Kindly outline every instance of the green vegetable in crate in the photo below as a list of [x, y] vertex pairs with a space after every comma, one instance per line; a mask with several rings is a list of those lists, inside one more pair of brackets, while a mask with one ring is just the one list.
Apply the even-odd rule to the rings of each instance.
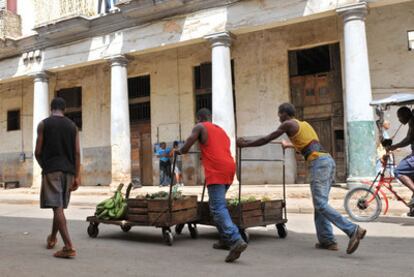
[[127, 208], [127, 204], [125, 199], [123, 197], [121, 191], [123, 185], [121, 184], [116, 191], [113, 197], [112, 197], [101, 202], [97, 205], [95, 215], [100, 219], [108, 220], [113, 219], [120, 219], [124, 217], [126, 213]]
[[[254, 202], [258, 200], [253, 196], [251, 196], [247, 198], [246, 197], [242, 197], [241, 200], [242, 205], [244, 203]], [[229, 206], [238, 206], [239, 204], [239, 200], [238, 198], [235, 198], [227, 200], [228, 207]]]

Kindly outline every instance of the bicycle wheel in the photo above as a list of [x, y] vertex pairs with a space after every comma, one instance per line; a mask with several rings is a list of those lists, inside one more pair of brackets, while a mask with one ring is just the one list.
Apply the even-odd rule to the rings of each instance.
[[382, 203], [380, 198], [377, 194], [376, 196], [373, 191], [366, 187], [355, 187], [348, 192], [345, 197], [344, 204], [345, 209], [348, 214], [353, 220], [363, 222], [367, 222], [375, 220], [380, 214], [382, 207]]

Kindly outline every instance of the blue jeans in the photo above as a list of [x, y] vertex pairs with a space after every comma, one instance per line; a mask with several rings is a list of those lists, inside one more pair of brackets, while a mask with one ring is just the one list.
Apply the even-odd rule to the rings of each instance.
[[229, 185], [210, 185], [207, 187], [209, 196], [209, 206], [211, 215], [212, 215], [217, 228], [220, 235], [221, 240], [229, 245], [233, 244], [241, 238], [238, 228], [232, 221], [231, 217], [227, 208], [227, 205], [225, 197], [226, 193], [229, 188]]
[[169, 178], [171, 178], [170, 174], [171, 164], [168, 160], [168, 162], [161, 161], [160, 159], [160, 185], [162, 186], [166, 186], [170, 185], [171, 179]]
[[345, 218], [328, 204], [331, 186], [335, 180], [335, 163], [330, 155], [325, 155], [310, 162], [311, 184], [311, 190], [314, 208], [314, 218], [316, 229], [318, 239], [320, 243], [329, 243], [336, 242], [331, 225], [333, 224], [340, 229], [350, 237], [355, 231], [358, 226]]
[[101, 12], [102, 4], [103, 4], [102, 2], [104, 1], [105, 3], [105, 13], [108, 13], [112, 7], [113, 3], [112, 4], [112, 0], [103, 0], [98, 0], [98, 14], [102, 13]]

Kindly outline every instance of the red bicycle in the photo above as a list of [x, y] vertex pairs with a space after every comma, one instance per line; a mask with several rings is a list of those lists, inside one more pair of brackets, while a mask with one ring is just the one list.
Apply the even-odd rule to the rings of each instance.
[[410, 209], [407, 202], [401, 197], [398, 194], [393, 188], [392, 183], [395, 179], [393, 173], [393, 169], [395, 166], [393, 155], [392, 153], [387, 153], [382, 160], [382, 168], [378, 173], [373, 182], [363, 182], [366, 186], [359, 186], [352, 189], [345, 195], [344, 206], [346, 211], [351, 218], [356, 221], [368, 222], [376, 219], [380, 214], [383, 207], [382, 204], [382, 199], [385, 203], [384, 216], [387, 212], [389, 207], [389, 203], [387, 195], [384, 191], [385, 188], [394, 195], [398, 201], [400, 201], [406, 205], [410, 210], [407, 216], [414, 216], [414, 208]]

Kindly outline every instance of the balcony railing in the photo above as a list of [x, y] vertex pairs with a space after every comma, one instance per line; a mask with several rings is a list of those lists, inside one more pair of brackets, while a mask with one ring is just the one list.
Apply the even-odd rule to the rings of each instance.
[[34, 2], [36, 14], [35, 19], [35, 25], [42, 25], [46, 23], [53, 22], [63, 18], [66, 18], [78, 16], [87, 16], [85, 17], [93, 16], [97, 14], [97, 0], [35, 0]]

